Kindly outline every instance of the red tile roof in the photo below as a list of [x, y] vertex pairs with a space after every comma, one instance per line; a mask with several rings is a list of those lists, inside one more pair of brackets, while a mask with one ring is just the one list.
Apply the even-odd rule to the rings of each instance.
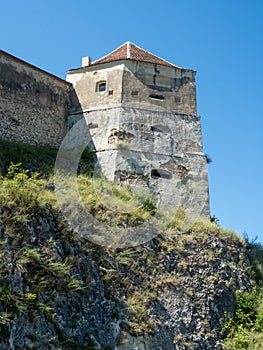
[[132, 60], [150, 63], [164, 65], [170, 67], [179, 67], [163, 59], [158, 57], [143, 49], [130, 42], [127, 42], [122, 45], [107, 55], [91, 63], [91, 65], [95, 65], [105, 63], [112, 62], [120, 60]]

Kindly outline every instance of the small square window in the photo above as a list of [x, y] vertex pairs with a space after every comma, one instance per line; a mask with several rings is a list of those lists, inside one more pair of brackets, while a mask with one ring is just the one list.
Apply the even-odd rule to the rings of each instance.
[[96, 87], [96, 92], [104, 92], [106, 89], [106, 81], [99, 81], [101, 82], [97, 82]]
[[175, 98], [175, 103], [181, 103], [181, 97], [179, 96], [175, 96], [174, 100]]

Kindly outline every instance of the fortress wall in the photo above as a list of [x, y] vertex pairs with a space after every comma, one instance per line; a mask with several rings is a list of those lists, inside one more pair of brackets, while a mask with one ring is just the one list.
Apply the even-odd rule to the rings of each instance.
[[148, 63], [132, 61], [126, 62], [123, 78], [123, 94], [122, 103], [130, 102], [135, 104], [148, 103], [173, 112], [181, 114], [187, 114], [196, 115], [196, 94], [195, 71], [185, 70], [178, 68], [174, 68]]
[[142, 151], [159, 154], [173, 155], [175, 156], [179, 155], [183, 152], [197, 153], [202, 153], [202, 139], [200, 121], [199, 117], [186, 115], [178, 115], [166, 110], [156, 110], [155, 106], [151, 105], [146, 109], [140, 108], [136, 108], [126, 105], [125, 107], [105, 108], [84, 113], [88, 127], [89, 126], [91, 135], [97, 151], [101, 151], [114, 148], [119, 144], [125, 146], [126, 143], [132, 149], [136, 151]]
[[0, 50], [0, 138], [10, 140], [36, 145], [42, 145], [59, 146], [66, 132], [66, 121], [68, 111], [70, 84], [65, 81], [12, 56]]
[[[195, 71], [157, 65], [149, 63], [125, 60], [127, 61], [111, 62], [99, 65], [90, 66], [68, 71], [67, 80], [72, 83], [78, 97], [78, 102], [83, 110], [89, 110], [124, 104], [133, 104], [134, 107], [139, 108], [143, 106], [150, 106], [180, 114], [196, 115], [196, 96]], [[101, 92], [97, 91], [97, 84], [104, 81], [106, 85], [105, 90]], [[79, 105], [75, 106], [73, 103], [71, 110], [72, 113], [80, 111]]]
[[[124, 67], [121, 63], [117, 65], [112, 63], [106, 65], [90, 66], [67, 72], [67, 81], [72, 84], [78, 97], [78, 104], [73, 104], [71, 107], [71, 112], [75, 112], [80, 110], [80, 108], [84, 110], [91, 109], [96, 109], [99, 107], [106, 107], [109, 105], [117, 105], [121, 103], [121, 97], [123, 81], [123, 73]], [[99, 84], [105, 82], [105, 91], [99, 91]]]
[[209, 203], [207, 170], [206, 159], [203, 153], [200, 121], [197, 116], [179, 115], [166, 111], [156, 111], [153, 105], [151, 109], [140, 109], [125, 106], [123, 107], [103, 109], [84, 113], [87, 125], [95, 147], [97, 151], [97, 158], [102, 172], [109, 180], [142, 188], [148, 192], [156, 195], [159, 207], [164, 208], [184, 208], [191, 216], [194, 214], [209, 217]]

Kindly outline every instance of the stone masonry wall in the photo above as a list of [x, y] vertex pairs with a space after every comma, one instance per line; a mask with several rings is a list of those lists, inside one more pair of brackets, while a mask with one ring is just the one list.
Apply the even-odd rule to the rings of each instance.
[[[128, 184], [133, 187], [140, 188], [149, 193], [154, 193], [158, 202], [158, 206], [162, 208], [183, 208], [191, 215], [198, 215], [209, 217], [209, 208], [208, 185], [206, 159], [203, 153], [200, 121], [198, 116], [177, 115], [167, 111], [160, 111], [127, 107], [118, 107], [91, 111], [84, 114], [94, 146], [97, 152], [98, 164], [105, 176], [111, 181], [115, 180], [121, 184]], [[73, 116], [76, 120], [81, 118], [81, 114]]]
[[123, 76], [123, 82], [122, 103], [132, 103], [133, 105], [146, 104], [151, 105], [180, 114], [196, 115], [196, 96], [195, 71], [181, 69], [168, 67], [161, 65], [156, 65], [148, 63], [129, 61], [126, 65]]
[[[69, 129], [84, 116], [92, 139], [92, 145], [97, 153], [98, 166], [108, 180], [140, 188], [155, 195], [159, 207], [170, 209], [184, 208], [189, 216], [198, 215], [209, 217], [208, 181], [206, 159], [202, 149], [202, 139], [200, 121], [196, 109], [196, 96], [195, 71], [176, 67], [167, 67], [163, 65], [129, 60], [122, 60], [103, 64], [87, 66], [69, 71], [66, 79], [72, 83], [78, 97], [79, 106], [73, 105], [68, 120]], [[103, 92], [96, 88], [101, 81], [105, 84]]]
[[[78, 97], [77, 105], [75, 104], [71, 106], [71, 113], [81, 110], [104, 108], [110, 105], [120, 105], [121, 101], [123, 80], [123, 72], [124, 68], [123, 64], [114, 65], [113, 63], [104, 67], [96, 66], [85, 67], [76, 70], [68, 71], [67, 75], [67, 79], [73, 86]], [[98, 86], [101, 82], [105, 82], [105, 91], [98, 91]]]
[[[173, 68], [162, 65], [157, 65], [150, 63], [131, 61], [127, 61], [112, 62], [100, 65], [88, 66], [68, 71], [67, 80], [72, 83], [78, 97], [82, 110], [91, 110], [120, 105], [128, 104], [138, 108], [149, 105], [160, 109], [172, 111], [179, 114], [183, 114], [196, 115], [196, 96], [195, 71], [178, 68]], [[101, 82], [105, 82], [105, 90], [100, 92], [96, 86]], [[79, 105], [73, 105], [71, 109], [72, 114], [80, 110]]]
[[0, 50], [0, 138], [10, 140], [36, 145], [42, 145], [59, 146], [66, 132], [66, 121], [68, 112], [69, 94], [71, 84], [31, 65], [12, 56]]

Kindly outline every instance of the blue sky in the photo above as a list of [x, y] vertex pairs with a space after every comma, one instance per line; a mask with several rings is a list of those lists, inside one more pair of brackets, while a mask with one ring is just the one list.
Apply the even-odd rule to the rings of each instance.
[[148, 0], [127, 2], [123, 1], [53, 0], [38, 1], [28, 0], [9, 0], [1, 3], [0, 13], [1, 49], [63, 78], [68, 69], [81, 66], [81, 56], [90, 55], [93, 60], [105, 55], [127, 41], [131, 41], [145, 49], [177, 65], [197, 70], [197, 84], [198, 112], [202, 121], [204, 150], [214, 160], [209, 166], [209, 175], [211, 206], [211, 214], [218, 216], [220, 225], [235, 230], [242, 235], [246, 231], [251, 238], [258, 236], [259, 241], [263, 242], [262, 206], [263, 190], [263, 165], [262, 161], [263, 141], [262, 137], [263, 121], [262, 103], [263, 99], [263, 47], [262, 43], [263, 29], [263, 1], [259, 0], [248, 1], [242, 0], [170, 0], [161, 2]]

